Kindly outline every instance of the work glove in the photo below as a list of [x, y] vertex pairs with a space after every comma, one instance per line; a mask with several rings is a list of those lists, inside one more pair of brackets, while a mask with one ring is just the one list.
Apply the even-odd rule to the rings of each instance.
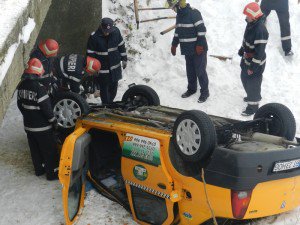
[[196, 51], [197, 55], [201, 55], [204, 51], [204, 50], [203, 46], [196, 46]]
[[247, 73], [249, 76], [253, 74], [253, 70], [248, 69], [247, 72]]
[[171, 53], [174, 57], [176, 54], [176, 50], [177, 46], [172, 46], [171, 49]]
[[241, 58], [244, 54], [244, 49], [245, 48], [241, 47], [238, 52], [238, 54]]
[[52, 123], [51, 123], [54, 130], [57, 130], [59, 125], [58, 126], [58, 122], [56, 118], [55, 119]]
[[122, 68], [125, 69], [126, 69], [127, 65], [127, 61], [122, 61]]

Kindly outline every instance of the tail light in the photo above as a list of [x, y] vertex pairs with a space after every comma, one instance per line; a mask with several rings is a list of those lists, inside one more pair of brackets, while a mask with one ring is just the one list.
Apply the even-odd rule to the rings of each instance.
[[248, 191], [237, 191], [231, 190], [231, 200], [233, 216], [237, 219], [243, 219], [248, 208], [251, 198], [252, 190]]

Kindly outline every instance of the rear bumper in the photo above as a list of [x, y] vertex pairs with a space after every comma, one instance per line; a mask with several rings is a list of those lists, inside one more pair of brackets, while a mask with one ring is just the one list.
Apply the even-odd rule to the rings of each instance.
[[[295, 148], [277, 151], [259, 152], [240, 152], [224, 148], [217, 148], [214, 152], [209, 163], [205, 168], [205, 174], [206, 182], [209, 184], [233, 190], [252, 190], [257, 185], [264, 182], [300, 176], [300, 168], [284, 172], [273, 173], [273, 168], [276, 162], [296, 159], [300, 159], [300, 147], [297, 148]], [[201, 177], [199, 176], [195, 178], [201, 181]]]

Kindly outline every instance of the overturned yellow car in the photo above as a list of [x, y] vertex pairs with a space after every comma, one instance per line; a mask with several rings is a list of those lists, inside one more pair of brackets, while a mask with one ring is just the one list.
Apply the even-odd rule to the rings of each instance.
[[85, 183], [87, 178], [99, 192], [110, 199], [117, 202], [130, 212], [138, 224], [232, 224], [226, 221], [245, 221], [277, 214], [291, 210], [300, 205], [300, 140], [295, 138], [296, 127], [294, 118], [290, 110], [284, 105], [273, 103], [262, 106], [251, 121], [240, 121], [214, 116], [209, 116], [203, 112], [195, 110], [188, 111], [161, 106], [156, 92], [149, 87], [142, 85], [134, 85], [126, 91], [121, 102], [116, 102], [110, 105], [94, 107], [88, 115], [80, 117], [77, 121], [75, 131], [68, 136], [63, 145], [59, 170], [59, 179], [63, 186], [63, 201], [66, 224], [74, 224], [84, 205]]

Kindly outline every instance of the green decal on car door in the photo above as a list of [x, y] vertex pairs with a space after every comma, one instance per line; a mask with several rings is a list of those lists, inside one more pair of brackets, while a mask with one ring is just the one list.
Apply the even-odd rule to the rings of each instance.
[[150, 138], [132, 134], [127, 133], [125, 139], [122, 153], [124, 157], [130, 158], [147, 163], [153, 165], [157, 166], [161, 164], [160, 159], [160, 144], [158, 140]]

